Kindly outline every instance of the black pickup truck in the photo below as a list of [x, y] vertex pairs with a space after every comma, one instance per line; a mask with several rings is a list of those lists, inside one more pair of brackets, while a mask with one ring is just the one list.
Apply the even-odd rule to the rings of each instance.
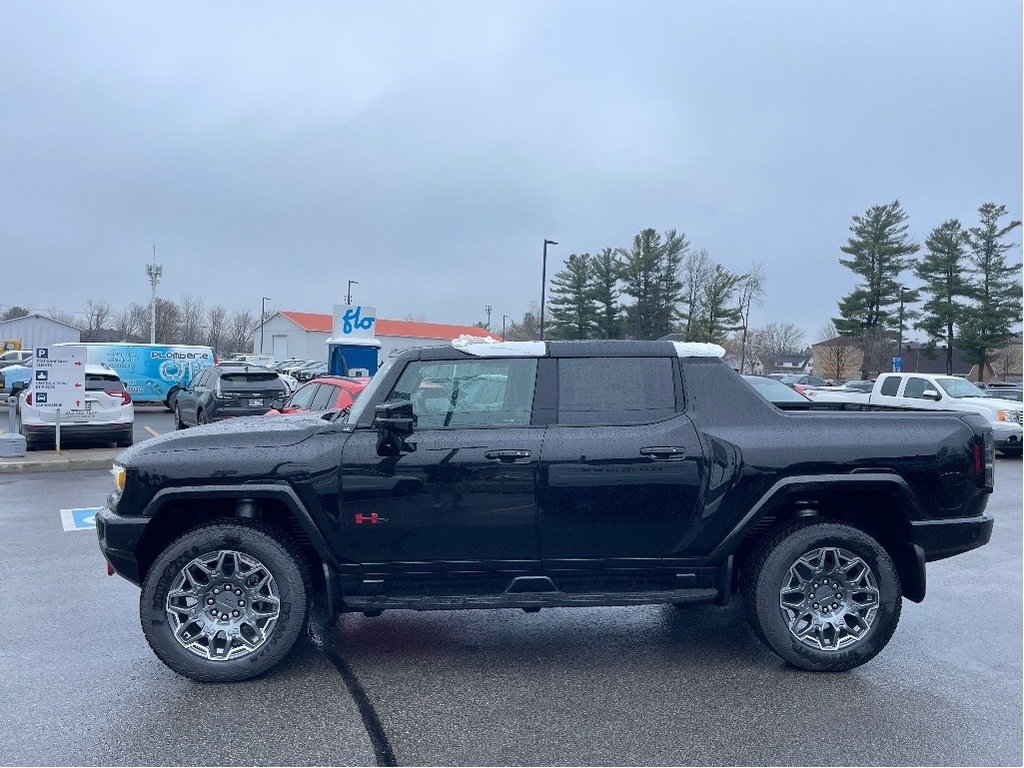
[[983, 418], [968, 414], [785, 412], [772, 405], [719, 359], [715, 345], [636, 341], [481, 343], [409, 350], [385, 364], [347, 414], [251, 417], [154, 438], [121, 453], [114, 467], [116, 489], [97, 518], [97, 532], [108, 569], [141, 586], [141, 624], [152, 649], [172, 670], [201, 681], [241, 680], [262, 673], [283, 658], [303, 631], [314, 608], [332, 621], [343, 611], [375, 616], [388, 609], [541, 608], [725, 602], [738, 592], [758, 636], [783, 659], [801, 669], [839, 671], [867, 662], [885, 646], [897, 625], [903, 597], [919, 602], [925, 596], [925, 563], [980, 547], [990, 539], [993, 520], [983, 514], [994, 483], [993, 435]]

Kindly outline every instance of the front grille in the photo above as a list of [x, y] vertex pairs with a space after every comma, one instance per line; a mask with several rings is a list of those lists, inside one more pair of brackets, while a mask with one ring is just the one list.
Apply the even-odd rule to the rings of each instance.
[[1010, 420], [1020, 425], [1022, 424], [1022, 414], [1024, 414], [1020, 409], [1015, 411], [1008, 411], [1008, 416]]

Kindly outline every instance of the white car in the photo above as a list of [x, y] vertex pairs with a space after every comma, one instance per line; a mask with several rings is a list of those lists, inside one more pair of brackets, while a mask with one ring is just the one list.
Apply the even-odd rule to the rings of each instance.
[[[134, 406], [131, 396], [116, 372], [104, 366], [92, 364], [85, 364], [85, 389], [83, 401], [79, 407], [61, 413], [61, 441], [80, 441], [115, 442], [120, 448], [133, 445]], [[39, 408], [33, 404], [33, 392], [31, 388], [21, 394], [19, 400], [19, 432], [25, 437], [28, 450], [34, 450], [42, 444], [52, 445], [55, 441], [56, 414], [54, 410]]]

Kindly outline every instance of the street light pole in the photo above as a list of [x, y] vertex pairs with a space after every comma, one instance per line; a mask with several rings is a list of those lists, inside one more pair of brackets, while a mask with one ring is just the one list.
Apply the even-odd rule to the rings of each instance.
[[547, 245], [558, 245], [556, 241], [545, 239], [543, 245], [542, 278], [542, 287], [539, 326], [539, 334], [540, 340], [544, 340], [545, 293], [546, 285], [546, 272], [547, 250]]
[[272, 299], [269, 297], [262, 297], [261, 306], [260, 342], [260, 347], [259, 351], [261, 355], [263, 354], [264, 344], [265, 307], [267, 301]]
[[502, 319], [502, 341], [505, 341], [506, 337], [506, 321], [508, 320], [508, 316], [505, 314], [503, 314]]
[[[904, 316], [905, 294], [908, 289], [904, 286], [900, 286], [899, 311], [899, 323], [897, 349], [895, 357], [901, 361], [900, 366], [900, 370], [902, 370], [902, 345], [904, 325]], [[896, 372], [895, 359], [893, 368]]]
[[493, 307], [489, 304], [485, 305], [485, 310], [487, 317], [486, 328], [489, 332], [490, 329], [491, 315]]
[[348, 280], [346, 299], [346, 305], [351, 307], [351, 289], [352, 285], [359, 285], [358, 281], [352, 280]]

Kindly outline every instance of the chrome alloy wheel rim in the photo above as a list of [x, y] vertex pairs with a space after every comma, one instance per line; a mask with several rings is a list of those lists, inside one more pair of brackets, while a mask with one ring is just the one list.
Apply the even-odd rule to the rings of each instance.
[[247, 554], [231, 550], [218, 550], [195, 558], [180, 570], [168, 593], [165, 606], [170, 626], [177, 642], [189, 652], [208, 660], [223, 661], [239, 658], [257, 651], [271, 635], [280, 615], [280, 595], [273, 575], [259, 560]]
[[793, 562], [784, 580], [780, 593], [780, 607], [791, 635], [805, 645], [821, 651], [835, 651], [847, 648], [861, 640], [867, 634], [875, 619], [879, 605], [879, 592], [874, 574], [864, 560], [847, 550], [835, 547], [825, 547], [808, 552]]

